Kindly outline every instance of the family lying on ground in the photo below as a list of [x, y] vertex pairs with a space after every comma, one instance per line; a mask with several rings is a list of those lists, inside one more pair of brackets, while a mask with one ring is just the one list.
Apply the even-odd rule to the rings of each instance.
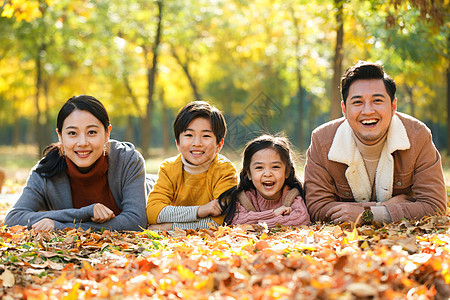
[[38, 230], [62, 229], [67, 227], [118, 230], [160, 230], [208, 228], [209, 224], [219, 225], [252, 224], [264, 222], [270, 227], [280, 224], [288, 226], [308, 225], [312, 221], [332, 222], [336, 224], [348, 221], [363, 224], [395, 222], [403, 218], [418, 219], [428, 215], [445, 214], [447, 207], [446, 190], [440, 155], [433, 143], [430, 131], [423, 123], [405, 114], [397, 112], [396, 85], [379, 64], [359, 62], [347, 70], [341, 80], [342, 110], [344, 117], [327, 123], [314, 130], [307, 153], [303, 186], [296, 175], [289, 141], [284, 137], [265, 135], [255, 138], [245, 146], [239, 179], [234, 165], [219, 153], [223, 145], [227, 129], [224, 117], [220, 111], [206, 102], [196, 100], [182, 108], [177, 116], [173, 127], [179, 155], [165, 160], [161, 165], [157, 177], [145, 173], [145, 160], [132, 144], [109, 139], [111, 131], [110, 121], [104, 106], [94, 97], [83, 95], [73, 97], [64, 104], [57, 117], [58, 142], [47, 147], [42, 158], [31, 172], [21, 196], [6, 216], [5, 225], [21, 225]]

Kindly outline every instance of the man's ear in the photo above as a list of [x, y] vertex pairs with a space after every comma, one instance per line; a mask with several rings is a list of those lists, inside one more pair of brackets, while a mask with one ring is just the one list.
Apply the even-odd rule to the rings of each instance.
[[394, 114], [397, 110], [397, 98], [393, 98], [395, 99], [392, 101], [392, 108]]
[[220, 152], [221, 148], [222, 149], [224, 142], [224, 138], [222, 138], [222, 139], [217, 145], [216, 153]]
[[344, 101], [341, 101], [341, 106], [342, 112], [344, 117], [346, 118], [346, 107]]

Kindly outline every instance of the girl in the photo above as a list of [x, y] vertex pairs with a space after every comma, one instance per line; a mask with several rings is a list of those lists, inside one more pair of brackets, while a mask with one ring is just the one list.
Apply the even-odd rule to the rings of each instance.
[[70, 227], [99, 230], [103, 228], [111, 230], [139, 230], [146, 227], [145, 205], [149, 187], [146, 183], [145, 165], [143, 157], [134, 148], [132, 144], [110, 140], [111, 127], [109, 117], [102, 103], [90, 95], [73, 96], [62, 106], [57, 118], [57, 133], [59, 142], [48, 146], [44, 151], [44, 156], [31, 172], [22, 194], [6, 217], [5, 222], [8, 226], [21, 225], [38, 230], [52, 230]]
[[240, 182], [237, 186], [223, 193], [218, 199], [225, 214], [225, 223], [230, 225], [243, 224], [253, 224], [265, 221], [268, 227], [274, 227], [277, 223], [287, 226], [309, 225], [310, 221], [308, 213], [302, 197], [303, 193], [303, 188], [295, 173], [289, 142], [286, 138], [269, 135], [263, 135], [249, 142], [244, 149], [243, 168], [240, 173]]

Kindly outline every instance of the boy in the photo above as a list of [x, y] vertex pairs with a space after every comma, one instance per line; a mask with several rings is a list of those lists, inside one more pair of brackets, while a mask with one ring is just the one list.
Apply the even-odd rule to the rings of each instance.
[[171, 230], [175, 228], [187, 229], [208, 228], [208, 223], [222, 225], [224, 217], [217, 199], [220, 194], [237, 184], [236, 170], [232, 163], [219, 153], [223, 145], [227, 129], [224, 116], [218, 109], [203, 101], [195, 101], [188, 104], [180, 110], [173, 125], [177, 148], [181, 152], [178, 156], [167, 159], [161, 164], [156, 183], [148, 198], [147, 207], [147, 218], [151, 230]]

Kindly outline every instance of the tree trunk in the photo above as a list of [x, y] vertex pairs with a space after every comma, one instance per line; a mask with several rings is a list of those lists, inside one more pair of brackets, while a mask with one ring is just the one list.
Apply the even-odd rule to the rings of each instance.
[[303, 113], [304, 107], [304, 102], [302, 90], [302, 81], [301, 68], [300, 45], [301, 34], [298, 25], [298, 21], [292, 8], [291, 9], [291, 13], [295, 29], [296, 37], [295, 41], [296, 57], [296, 64], [297, 86], [297, 93], [296, 93], [298, 104], [298, 129], [297, 127], [298, 133], [297, 137], [298, 139], [298, 147], [300, 151], [303, 151], [305, 147], [304, 144], [304, 130], [303, 125], [304, 111]]
[[[447, 156], [449, 156], [450, 158], [450, 59], [448, 59], [447, 70]], [[450, 48], [450, 34], [448, 37], [447, 43], [447, 47]], [[450, 50], [446, 52], [450, 55]]]
[[12, 112], [13, 116], [13, 122], [12, 141], [12, 145], [13, 147], [17, 147], [19, 145], [20, 141], [20, 130], [19, 117], [17, 114], [17, 110], [15, 107], [15, 99], [13, 103], [13, 108]]
[[133, 126], [133, 119], [132, 115], [128, 115], [127, 118], [127, 124], [125, 130], [125, 141], [131, 142], [134, 143]]
[[415, 117], [415, 106], [413, 96], [413, 88], [408, 85], [405, 85], [406, 92], [407, 92], [410, 103], [410, 112], [411, 116]]
[[49, 80], [48, 76], [46, 76], [47, 78], [43, 80], [43, 85], [45, 102], [45, 108], [44, 106], [45, 111], [44, 115], [45, 117], [43, 129], [44, 131], [43, 137], [44, 147], [45, 147], [51, 143], [51, 132], [50, 127], [51, 129], [50, 118], [51, 120], [50, 115], [49, 94]]
[[195, 81], [190, 73], [189, 68], [189, 60], [187, 57], [185, 63], [183, 63], [173, 47], [172, 48], [172, 54], [182, 68], [188, 80], [193, 92], [195, 101], [196, 100], [202, 100], [201, 95], [198, 90], [197, 85]]
[[165, 101], [164, 94], [164, 90], [162, 89], [160, 97], [162, 106], [162, 133], [163, 149], [164, 153], [168, 153], [169, 152], [170, 144], [170, 135], [169, 131], [170, 131], [169, 117], [168, 108]]
[[333, 62], [333, 75], [331, 87], [331, 99], [330, 116], [330, 120], [332, 120], [341, 117], [340, 95], [339, 91], [340, 79], [342, 74], [343, 46], [344, 25], [343, 20], [343, 0], [335, 0], [335, 6], [337, 10], [336, 16], [337, 30], [336, 35], [336, 39], [335, 54]]
[[36, 82], [35, 86], [36, 90], [35, 98], [36, 118], [35, 123], [36, 127], [35, 128], [38, 146], [38, 156], [40, 156], [45, 146], [43, 139], [41, 120], [42, 116], [41, 115], [41, 111], [39, 103], [40, 101], [40, 91], [42, 83], [42, 68], [41, 55], [41, 51], [45, 51], [45, 46], [43, 43], [39, 48], [35, 59], [36, 67]]
[[[148, 100], [146, 108], [146, 112], [145, 116], [141, 120], [141, 144], [142, 154], [144, 158], [148, 158], [149, 154], [149, 144], [151, 140], [152, 127], [151, 122], [153, 110], [153, 98], [157, 68], [158, 50], [161, 39], [162, 23], [162, 10], [163, 6], [162, 1], [157, 1], [158, 9], [158, 22], [156, 35], [152, 50], [152, 54], [153, 54], [151, 66], [147, 66], [147, 74], [148, 94], [147, 96]], [[147, 61], [147, 51], [143, 51], [145, 56]]]
[[[141, 111], [137, 98], [134, 93], [130, 83], [129, 81], [128, 74], [124, 72], [123, 78], [123, 82], [128, 94], [132, 101], [132, 103], [136, 110], [140, 119], [144, 117], [141, 115]], [[127, 125], [125, 133], [125, 140], [136, 144], [136, 140], [134, 136], [133, 119], [131, 112], [127, 117]], [[126, 67], [124, 64], [124, 68]]]

